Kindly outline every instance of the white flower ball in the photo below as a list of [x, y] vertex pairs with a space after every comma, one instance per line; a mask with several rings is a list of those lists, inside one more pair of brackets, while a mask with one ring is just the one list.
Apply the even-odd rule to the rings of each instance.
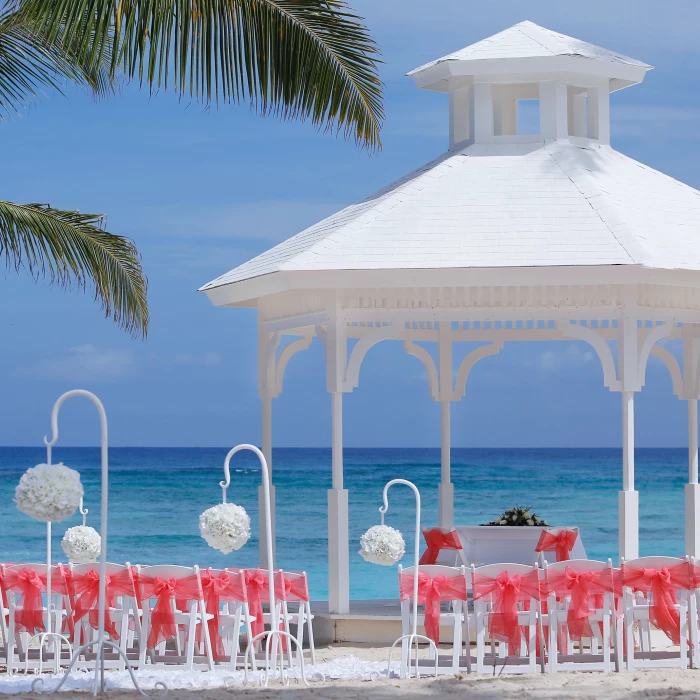
[[532, 519], [528, 519], [527, 521], [527, 525], [530, 526], [534, 526], [534, 521]]
[[98, 532], [92, 527], [83, 525], [70, 528], [66, 531], [61, 543], [62, 548], [71, 563], [84, 564], [96, 562], [101, 552], [101, 538]]
[[83, 494], [83, 489], [78, 472], [60, 463], [55, 465], [41, 464], [29, 469], [23, 474], [15, 491], [15, 502], [21, 512], [31, 517], [44, 522], [59, 522], [71, 516], [77, 509]]
[[399, 561], [405, 555], [405, 542], [400, 531], [385, 525], [377, 525], [370, 528], [360, 539], [361, 548], [359, 553], [367, 562], [385, 566], [390, 566]]
[[239, 549], [247, 542], [250, 536], [250, 518], [243, 507], [230, 503], [222, 503], [205, 510], [199, 517], [200, 534], [210, 546], [226, 554]]

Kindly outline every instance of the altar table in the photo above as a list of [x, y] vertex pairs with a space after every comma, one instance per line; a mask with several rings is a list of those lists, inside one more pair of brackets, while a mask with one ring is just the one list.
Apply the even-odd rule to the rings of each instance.
[[[462, 545], [467, 564], [478, 566], [495, 563], [516, 563], [530, 565], [534, 564], [537, 555], [535, 548], [542, 532], [545, 528], [520, 526], [516, 527], [504, 526], [455, 526]], [[456, 551], [442, 550], [436, 563], [453, 566], [463, 564]], [[579, 533], [571, 555], [571, 559], [588, 559]], [[551, 563], [556, 561], [555, 552], [544, 552], [545, 559]], [[575, 526], [556, 526], [571, 530], [579, 530]]]

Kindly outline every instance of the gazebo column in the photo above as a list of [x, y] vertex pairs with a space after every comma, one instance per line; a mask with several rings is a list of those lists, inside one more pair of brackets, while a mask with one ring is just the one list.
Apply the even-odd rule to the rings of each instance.
[[635, 449], [634, 414], [634, 392], [641, 388], [639, 370], [639, 344], [638, 321], [634, 312], [635, 304], [632, 296], [630, 307], [624, 308], [623, 317], [619, 323], [618, 357], [619, 371], [619, 387], [622, 397], [622, 419], [623, 489], [619, 493], [619, 557], [629, 560], [639, 557], [639, 493], [635, 490], [634, 475]]
[[454, 398], [453, 381], [453, 360], [451, 323], [447, 321], [440, 321], [438, 329], [438, 346], [439, 394], [441, 409], [441, 479], [438, 489], [438, 521], [441, 528], [449, 529], [453, 527], [454, 519], [454, 487], [451, 481], [451, 443], [450, 401]]
[[345, 319], [339, 313], [332, 313], [326, 328], [327, 389], [331, 395], [332, 450], [332, 487], [328, 492], [328, 570], [329, 612], [340, 614], [349, 612], [350, 589], [349, 576], [349, 525], [348, 492], [344, 487], [342, 399], [347, 361], [347, 339]]
[[622, 440], [623, 462], [623, 490], [619, 492], [619, 552], [621, 558], [630, 559], [639, 557], [638, 506], [639, 502], [638, 493], [635, 489], [634, 478], [634, 448], [635, 444], [634, 427], [634, 391], [622, 391]]
[[700, 339], [697, 335], [697, 326], [692, 324], [685, 324], [682, 329], [683, 347], [683, 387], [682, 396], [687, 402], [688, 424], [688, 482], [685, 486], [685, 554], [696, 557], [700, 556], [700, 486], [698, 482], [698, 363], [700, 356]]
[[698, 557], [700, 553], [700, 486], [698, 482], [698, 427], [697, 398], [687, 399], [688, 409], [688, 451], [689, 473], [688, 482], [685, 486], [685, 551], [687, 555]]
[[451, 482], [450, 425], [450, 401], [441, 401], [441, 482], [438, 487], [439, 527], [450, 530], [454, 524], [454, 486]]
[[[272, 481], [272, 396], [262, 396], [261, 416], [262, 450], [268, 465], [269, 475], [270, 500], [273, 550], [273, 559], [276, 554], [276, 488]], [[265, 519], [260, 516], [259, 521], [260, 540], [259, 545], [259, 558], [260, 566], [267, 566], [266, 525]], [[264, 513], [265, 509], [264, 487], [260, 484], [258, 491], [259, 514]]]

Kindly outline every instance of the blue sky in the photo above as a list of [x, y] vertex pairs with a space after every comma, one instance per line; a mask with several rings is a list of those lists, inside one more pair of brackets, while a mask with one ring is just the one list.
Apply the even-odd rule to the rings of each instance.
[[[131, 85], [110, 101], [97, 103], [78, 90], [44, 99], [19, 119], [0, 125], [1, 198], [106, 213], [110, 230], [132, 237], [139, 246], [150, 282], [151, 331], [147, 342], [132, 340], [103, 318], [90, 295], [63, 292], [6, 272], [0, 288], [0, 445], [37, 445], [48, 428], [49, 409], [60, 392], [80, 386], [95, 391], [107, 405], [113, 445], [220, 446], [260, 439], [256, 375], [256, 324], [253, 310], [215, 309], [197, 287], [335, 210], [361, 198], [445, 150], [447, 138], [447, 105], [445, 96], [417, 90], [404, 72], [526, 19], [654, 64], [644, 83], [612, 96], [612, 139], [616, 149], [700, 188], [700, 45], [697, 40], [700, 5], [691, 1], [669, 0], [662, 5], [648, 0], [568, 3], [541, 0], [478, 3], [444, 0], [428, 4], [414, 0], [353, 0], [383, 49], [387, 116], [382, 153], [370, 157], [350, 144], [306, 125], [256, 118], [245, 105], [206, 110], [165, 93], [153, 97]], [[460, 446], [617, 446], [620, 442], [620, 397], [604, 389], [599, 361], [580, 344], [509, 344], [500, 355], [482, 362], [470, 376], [465, 399], [453, 407], [453, 444]], [[438, 446], [440, 406], [430, 400], [421, 366], [397, 344], [384, 343], [372, 350], [363, 366], [359, 388], [345, 398], [345, 442], [355, 446]], [[330, 401], [325, 391], [322, 353], [316, 342], [309, 351], [296, 356], [288, 368], [284, 393], [274, 405], [274, 444], [286, 446], [330, 445]], [[646, 387], [636, 402], [639, 446], [681, 446], [687, 441], [685, 406], [673, 397], [667, 371], [651, 358]], [[97, 423], [88, 407], [65, 405], [61, 443], [77, 445], [96, 444]]]

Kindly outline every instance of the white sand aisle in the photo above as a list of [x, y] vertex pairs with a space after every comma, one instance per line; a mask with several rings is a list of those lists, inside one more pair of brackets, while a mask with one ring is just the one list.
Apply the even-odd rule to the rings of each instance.
[[[270, 689], [244, 688], [238, 683], [229, 689], [224, 686], [235, 677], [221, 669], [211, 674], [159, 669], [138, 672], [139, 680], [151, 697], [157, 698], [160, 692], [154, 689], [155, 680], [170, 680], [169, 698], [181, 700], [228, 700], [248, 696], [259, 699], [276, 698], [283, 700], [380, 700], [422, 698], [458, 698], [466, 700], [535, 700], [566, 699], [595, 700], [602, 698], [613, 700], [660, 700], [680, 698], [700, 700], [700, 671], [673, 669], [643, 670], [631, 673], [563, 673], [552, 675], [509, 675], [496, 678], [470, 675], [459, 678], [422, 679], [417, 681], [380, 680], [361, 680], [380, 668], [386, 669], [388, 648], [351, 645], [335, 645], [318, 650], [317, 669], [342, 678], [321, 683], [313, 680], [311, 688], [305, 688], [295, 680], [289, 688], [282, 688], [278, 681], [271, 684]], [[113, 700], [140, 698], [130, 687], [128, 675], [110, 673], [108, 697]], [[26, 692], [29, 679], [18, 677], [11, 679], [0, 675], [0, 692], [13, 692], [12, 698], [37, 699], [37, 695]], [[68, 690], [60, 694], [61, 700], [87, 700], [86, 690]], [[72, 687], [88, 688], [89, 679], [83, 675]], [[46, 678], [46, 686], [51, 687], [56, 683]]]

